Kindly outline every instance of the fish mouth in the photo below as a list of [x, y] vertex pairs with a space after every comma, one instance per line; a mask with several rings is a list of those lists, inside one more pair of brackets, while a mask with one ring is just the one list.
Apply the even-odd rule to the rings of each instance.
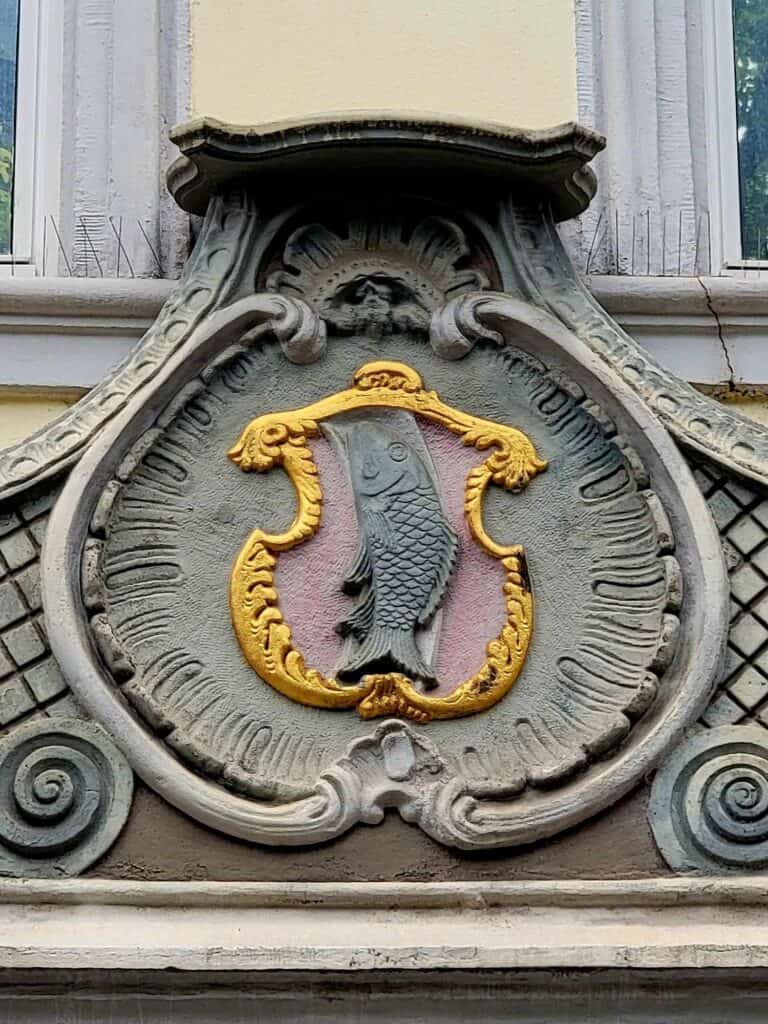
[[361, 495], [368, 497], [373, 497], [383, 493], [397, 485], [406, 476], [405, 471], [402, 471], [398, 476], [390, 479], [384, 484], [379, 486], [375, 486], [375, 481], [368, 485], [361, 483], [359, 487]]

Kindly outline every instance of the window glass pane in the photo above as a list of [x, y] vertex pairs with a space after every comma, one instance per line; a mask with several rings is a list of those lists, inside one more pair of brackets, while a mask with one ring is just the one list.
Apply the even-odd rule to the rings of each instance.
[[19, 9], [20, 0], [0, 0], [0, 254], [8, 254], [11, 249], [12, 233], [13, 177], [16, 119], [17, 67]]
[[742, 254], [745, 259], [768, 259], [768, 0], [733, 0], [739, 168], [740, 180]]

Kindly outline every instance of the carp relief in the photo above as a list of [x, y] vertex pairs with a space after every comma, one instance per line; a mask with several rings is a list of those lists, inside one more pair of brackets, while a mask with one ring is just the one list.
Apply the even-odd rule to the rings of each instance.
[[[264, 278], [268, 291], [230, 300], [202, 317], [187, 339], [96, 439], [68, 481], [48, 552], [54, 648], [80, 701], [117, 739], [138, 773], [177, 808], [230, 835], [271, 844], [316, 843], [361, 823], [375, 824], [390, 805], [441, 842], [468, 848], [529, 842], [580, 821], [624, 793], [647, 769], [702, 697], [691, 693], [691, 667], [707, 644], [677, 644], [679, 618], [706, 605], [704, 590], [683, 593], [675, 543], [690, 553], [701, 541], [685, 510], [686, 468], [663, 429], [560, 322], [525, 303], [491, 292], [458, 224], [434, 216], [405, 227], [399, 222], [352, 224], [343, 233], [315, 223], [292, 230], [282, 244], [282, 267]], [[213, 246], [214, 202], [199, 246]], [[654, 476], [665, 481], [663, 496], [649, 485]]]

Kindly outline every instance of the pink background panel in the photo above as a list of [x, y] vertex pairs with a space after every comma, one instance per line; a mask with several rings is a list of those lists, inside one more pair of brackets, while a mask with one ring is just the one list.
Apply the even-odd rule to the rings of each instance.
[[[319, 531], [313, 539], [279, 556], [276, 577], [282, 611], [292, 630], [295, 646], [304, 654], [307, 665], [330, 675], [342, 654], [344, 642], [333, 629], [353, 608], [356, 600], [341, 593], [340, 586], [357, 546], [357, 524], [352, 493], [345, 471], [328, 441], [321, 437], [311, 443], [324, 494], [323, 517]], [[482, 461], [482, 454], [463, 445], [457, 437], [444, 429], [419, 419], [418, 423], [431, 455], [440, 482], [441, 496], [446, 516], [459, 537], [459, 559], [440, 614], [436, 667], [441, 691], [448, 691], [476, 672], [485, 659], [485, 645], [498, 634], [504, 619], [503, 585], [504, 575], [500, 563], [483, 552], [470, 537], [463, 512], [464, 489], [468, 471]]]

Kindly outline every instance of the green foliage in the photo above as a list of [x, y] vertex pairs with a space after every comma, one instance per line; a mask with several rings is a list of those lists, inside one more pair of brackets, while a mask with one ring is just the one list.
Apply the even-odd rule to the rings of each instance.
[[768, 258], [768, 2], [764, 0], [733, 0], [736, 65], [736, 89], [739, 142], [739, 167], [741, 194], [742, 248], [744, 258]]

